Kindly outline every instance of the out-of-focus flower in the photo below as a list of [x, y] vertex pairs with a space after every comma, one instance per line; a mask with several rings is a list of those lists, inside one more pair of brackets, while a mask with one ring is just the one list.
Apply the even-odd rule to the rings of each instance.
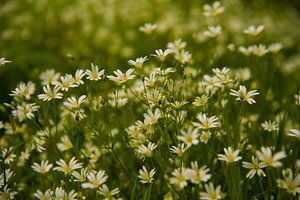
[[225, 8], [223, 7], [219, 1], [215, 1], [212, 5], [206, 4], [203, 6], [204, 11], [203, 15], [207, 17], [215, 17], [220, 14], [224, 12]]
[[151, 34], [157, 27], [157, 25], [155, 24], [149, 23], [144, 24], [143, 26], [139, 27], [139, 29], [142, 33], [143, 32], [147, 34]]
[[215, 26], [209, 26], [207, 31], [204, 31], [204, 35], [212, 38], [215, 38], [222, 33], [222, 27], [219, 25]]
[[278, 152], [273, 155], [270, 147], [261, 147], [261, 151], [256, 151], [256, 154], [259, 160], [263, 162], [268, 166], [273, 167], [281, 167], [282, 165], [282, 163], [278, 160], [285, 158], [286, 156], [285, 152], [283, 151]]
[[295, 177], [293, 177], [293, 173], [291, 169], [289, 168], [285, 170], [282, 170], [282, 174], [284, 179], [277, 179], [277, 186], [280, 188], [284, 189], [289, 193], [293, 194], [294, 196], [298, 194], [296, 193], [300, 194], [300, 176], [299, 172]]
[[13, 62], [5, 59], [7, 58], [2, 57], [0, 57], [0, 66], [3, 66], [8, 63], [9, 63]]
[[278, 124], [274, 121], [268, 120], [270, 121], [266, 121], [261, 124], [261, 125], [263, 128], [265, 130], [269, 132], [276, 131], [278, 130]]
[[260, 25], [257, 27], [253, 26], [249, 26], [248, 28], [243, 31], [244, 33], [250, 35], [254, 37], [258, 36], [264, 29], [264, 25]]

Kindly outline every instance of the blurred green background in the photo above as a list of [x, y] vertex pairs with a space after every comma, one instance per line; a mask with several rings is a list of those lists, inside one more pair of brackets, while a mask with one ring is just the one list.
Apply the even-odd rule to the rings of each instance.
[[[96, 63], [110, 72], [114, 69], [128, 66], [127, 61], [154, 52], [155, 49], [166, 48], [166, 43], [179, 37], [188, 42], [188, 50], [192, 53], [196, 65], [203, 66], [203, 62], [208, 43], [199, 36], [206, 29], [208, 25], [219, 24], [223, 27], [224, 34], [219, 43], [221, 50], [217, 58], [217, 62], [221, 66], [244, 67], [244, 56], [229, 56], [224, 50], [229, 43], [234, 43], [238, 45], [248, 45], [246, 38], [241, 31], [251, 25], [265, 24], [265, 30], [259, 41], [263, 43], [281, 42], [284, 47], [279, 59], [283, 63], [282, 67], [283, 84], [289, 84], [288, 79], [294, 86], [293, 92], [299, 86], [300, 46], [300, 16], [300, 1], [296, 0], [289, 1], [235, 0], [221, 1], [227, 10], [215, 21], [210, 21], [203, 16], [203, 5], [214, 1], [189, 0], [89, 0], [1, 0], [0, 7], [0, 57], [14, 61], [0, 68], [0, 102], [9, 101], [9, 92], [14, 89], [18, 82], [32, 80], [37, 82], [39, 73], [48, 68], [53, 68], [62, 73], [71, 73], [78, 67], [87, 68], [91, 62]], [[149, 36], [139, 31], [138, 28], [148, 22], [156, 23], [158, 27], [154, 34]]]

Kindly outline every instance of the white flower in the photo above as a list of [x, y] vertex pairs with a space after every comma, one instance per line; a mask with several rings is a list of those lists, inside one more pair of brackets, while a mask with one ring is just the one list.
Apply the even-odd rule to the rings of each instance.
[[204, 11], [203, 15], [206, 17], [215, 17], [220, 14], [224, 12], [225, 8], [221, 6], [221, 4], [219, 1], [215, 1], [212, 5], [206, 4], [203, 6]]
[[222, 199], [221, 192], [221, 186], [217, 186], [216, 189], [213, 184], [214, 183], [208, 183], [210, 184], [205, 184], [205, 192], [200, 192], [200, 199], [205, 200], [213, 200]]
[[213, 38], [215, 38], [222, 33], [222, 28], [219, 24], [218, 26], [210, 26], [209, 25], [208, 30], [204, 31], [203, 35], [204, 34], [206, 36]]
[[234, 150], [230, 147], [226, 148], [224, 148], [224, 150], [225, 154], [218, 154], [218, 160], [225, 161], [227, 164], [230, 163], [236, 162], [242, 159], [242, 157], [240, 156], [238, 156], [240, 151], [238, 150]]
[[256, 103], [256, 102], [252, 97], [257, 95], [260, 94], [256, 91], [258, 90], [254, 90], [247, 92], [247, 91], [245, 86], [240, 85], [238, 91], [231, 89], [230, 91], [230, 95], [238, 97], [235, 99], [241, 101], [246, 101], [250, 104]]
[[1, 57], [0, 58], [0, 66], [2, 66], [6, 64], [7, 63], [13, 62], [5, 59], [7, 58]]
[[58, 82], [58, 81], [54, 83], [55, 87], [57, 87], [61, 89], [63, 91], [68, 91], [70, 87], [71, 88], [76, 87], [78, 86], [75, 83], [74, 85], [74, 80], [72, 76], [73, 75], [67, 74], [66, 75], [61, 77], [60, 80], [61, 78], [61, 82]]
[[33, 112], [35, 112], [37, 111], [39, 107], [39, 106], [35, 104], [37, 103], [25, 104], [23, 103], [22, 105], [18, 105], [16, 110], [14, 110], [12, 111], [12, 115], [17, 117], [19, 120], [21, 122], [27, 119], [31, 119], [35, 117], [34, 116]]
[[135, 75], [132, 75], [133, 71], [134, 73], [134, 69], [130, 68], [130, 69], [125, 72], [127, 73], [124, 73], [118, 69], [117, 71], [114, 71], [115, 76], [111, 75], [107, 76], [108, 79], [117, 83], [117, 84], [121, 84], [126, 82], [127, 81], [135, 78]]
[[69, 194], [66, 192], [65, 191], [62, 187], [57, 187], [55, 190], [55, 198], [53, 199], [58, 200], [62, 200], [60, 199], [67, 200], [77, 200], [77, 193], [73, 190], [70, 191]]
[[155, 57], [156, 57], [162, 62], [166, 59], [167, 55], [169, 55], [172, 51], [170, 49], [166, 49], [164, 52], [162, 49], [157, 49], [159, 50], [155, 50], [155, 54], [150, 54]]
[[252, 157], [252, 163], [243, 161], [242, 164], [243, 167], [251, 170], [247, 173], [246, 177], [250, 179], [254, 177], [255, 173], [256, 174], [260, 177], [265, 177], [266, 175], [262, 169], [266, 167], [266, 164], [263, 162], [259, 162], [258, 159], [253, 156]]
[[191, 180], [192, 183], [196, 184], [200, 184], [202, 182], [206, 182], [211, 178], [211, 174], [208, 174], [208, 173], [210, 170], [205, 165], [203, 166], [199, 169], [198, 164], [198, 162], [194, 161], [196, 162], [191, 162], [191, 169], [188, 169], [189, 176]]
[[52, 191], [49, 189], [48, 189], [43, 193], [42, 191], [38, 190], [34, 193], [34, 195], [37, 199], [42, 200], [52, 200], [53, 191]]
[[70, 109], [79, 109], [81, 104], [85, 102], [86, 98], [86, 95], [81, 95], [83, 96], [80, 96], [78, 100], [74, 97], [67, 98], [67, 102], [65, 102], [63, 103], [65, 107], [69, 108]]
[[182, 41], [181, 39], [178, 39], [173, 42], [169, 42], [167, 45], [167, 47], [170, 51], [174, 53], [178, 52], [186, 47], [186, 42]]
[[253, 47], [252, 46], [248, 47], [240, 46], [238, 50], [239, 52], [246, 56], [248, 56], [252, 54], [253, 52]]
[[207, 117], [206, 114], [199, 113], [197, 116], [197, 120], [198, 118], [199, 122], [192, 122], [192, 124], [200, 129], [207, 129], [214, 128], [219, 126], [218, 118], [215, 116]]
[[81, 168], [80, 173], [77, 171], [73, 171], [71, 175], [76, 179], [73, 181], [78, 182], [83, 182], [85, 181], [87, 176], [88, 176], [88, 168]]
[[149, 142], [147, 146], [146, 146], [143, 144], [139, 146], [138, 147], [136, 151], [139, 154], [140, 158], [144, 159], [146, 157], [144, 156], [151, 157], [153, 153], [153, 150], [157, 148], [157, 145], [155, 143]]
[[155, 109], [154, 113], [150, 110], [146, 111], [148, 112], [144, 114], [144, 123], [147, 125], [152, 125], [156, 124], [161, 115], [160, 112], [161, 111], [157, 108], [158, 109]]
[[43, 160], [42, 159], [41, 164], [35, 163], [34, 162], [32, 166], [31, 166], [33, 170], [39, 173], [44, 174], [49, 171], [50, 171], [50, 170], [53, 166], [54, 165], [48, 162], [50, 161], [46, 160], [47, 161]]
[[106, 184], [103, 184], [99, 189], [99, 193], [104, 197], [106, 198], [103, 200], [115, 200], [115, 198], [113, 196], [117, 195], [119, 192], [119, 188], [115, 188], [111, 190], [110, 191]]
[[11, 92], [10, 96], [12, 96], [22, 98], [24, 97], [26, 99], [30, 99], [32, 94], [34, 94], [35, 90], [35, 84], [32, 82], [30, 81], [26, 84], [22, 82], [16, 87], [18, 88], [15, 88], [15, 90]]
[[9, 164], [15, 160], [16, 156], [13, 152], [13, 147], [8, 147], [10, 148], [6, 148], [2, 149], [1, 155], [2, 153], [2, 158], [4, 159], [4, 163], [7, 164]]
[[300, 194], [300, 176], [299, 172], [296, 176], [297, 177], [293, 177], [293, 173], [291, 169], [289, 168], [285, 170], [282, 170], [282, 174], [284, 178], [285, 179], [277, 179], [277, 186], [280, 188], [287, 190], [287, 192], [293, 194], [295, 196], [297, 193]]
[[180, 144], [176, 145], [178, 146], [172, 146], [170, 149], [172, 153], [177, 154], [180, 158], [184, 153], [189, 147], [190, 146], [185, 147], [184, 143]]
[[260, 57], [266, 54], [267, 52], [268, 54], [268, 50], [265, 45], [260, 44], [259, 46], [255, 45], [252, 46], [252, 53], [257, 56]]
[[244, 33], [250, 35], [254, 37], [258, 36], [264, 29], [264, 25], [260, 25], [257, 27], [253, 26], [249, 26], [248, 28], [243, 31]]
[[78, 171], [74, 171], [73, 170], [72, 175], [75, 179], [75, 182], [83, 182], [85, 181], [87, 176], [88, 176], [88, 168], [81, 168], [80, 170], [80, 174]]
[[191, 56], [192, 56], [188, 51], [182, 50], [180, 51], [175, 53], [175, 54], [174, 58], [179, 62], [183, 64], [184, 64], [190, 61], [191, 60]]
[[291, 134], [290, 132], [288, 135], [290, 136], [298, 138], [300, 141], [300, 131], [296, 129], [290, 129]]
[[209, 139], [211, 138], [211, 132], [209, 131], [203, 131], [202, 133], [201, 131], [200, 137], [200, 141], [205, 144], [207, 144]]
[[172, 172], [172, 176], [174, 176], [170, 178], [170, 183], [175, 185], [181, 189], [182, 189], [187, 186], [188, 183], [187, 182], [189, 178], [189, 174], [188, 170], [184, 168], [179, 168], [181, 169], [176, 169]]
[[130, 60], [129, 59], [128, 64], [134, 66], [138, 68], [142, 68], [143, 64], [147, 59], [148, 61], [147, 56], [143, 57], [141, 57], [136, 59], [134, 62], [134, 60]]
[[7, 200], [7, 199], [11, 200], [15, 199], [15, 196], [19, 193], [10, 189], [12, 188], [8, 188], [8, 185], [5, 185], [3, 189], [0, 190], [0, 199], [3, 200]]
[[55, 84], [59, 78], [60, 76], [60, 74], [55, 72], [55, 70], [54, 69], [51, 69], [47, 70], [41, 73], [39, 77], [42, 81], [43, 86], [44, 85]]
[[144, 81], [146, 86], [150, 87], [154, 87], [155, 83], [158, 78], [155, 73], [151, 73], [149, 77], [145, 77], [145, 80]]
[[147, 34], [151, 34], [157, 27], [157, 25], [155, 24], [149, 23], [144, 24], [143, 26], [139, 27], [139, 29], [142, 33], [143, 32]]
[[92, 62], [91, 65], [91, 70], [86, 70], [87, 79], [88, 79], [92, 81], [96, 81], [101, 80], [103, 75], [104, 75], [105, 70], [104, 69], [100, 71], [99, 70], [98, 66], [93, 64]]
[[209, 98], [208, 95], [204, 95], [206, 94], [202, 95], [201, 97], [196, 97], [193, 103], [193, 105], [198, 106], [203, 106], [207, 104], [205, 103], [207, 103]]
[[70, 149], [74, 147], [73, 146], [68, 136], [66, 135], [65, 135], [61, 137], [61, 142], [56, 144], [58, 149], [61, 151], [65, 151]]
[[218, 88], [222, 86], [222, 85], [220, 81], [217, 76], [214, 76], [204, 75], [203, 79], [204, 79], [201, 83], [200, 85], [201, 87], [204, 86], [206, 90], [207, 93], [214, 91], [215, 88]]
[[106, 175], [104, 170], [99, 170], [98, 172], [92, 171], [91, 171], [87, 177], [87, 178], [89, 182], [85, 183], [82, 184], [82, 188], [89, 188], [93, 189], [97, 188], [101, 185], [107, 181], [108, 176]]
[[259, 160], [263, 162], [268, 166], [275, 167], [281, 167], [282, 165], [282, 163], [278, 160], [285, 158], [286, 156], [285, 152], [283, 151], [278, 152], [273, 155], [270, 147], [261, 147], [261, 151], [256, 151], [256, 154]]
[[273, 53], [274, 54], [278, 52], [282, 49], [282, 44], [280, 43], [272, 43], [274, 44], [270, 44], [268, 48], [269, 52]]
[[227, 84], [233, 82], [233, 81], [230, 77], [228, 73], [229, 73], [230, 69], [226, 67], [224, 67], [220, 70], [221, 69], [217, 68], [212, 69], [213, 73], [215, 74], [218, 79], [220, 83], [225, 84]]
[[278, 124], [276, 122], [272, 121], [268, 120], [270, 121], [266, 121], [263, 123], [261, 125], [265, 131], [271, 132], [273, 131], [277, 131], [278, 129]]
[[53, 99], [61, 99], [63, 98], [63, 94], [59, 92], [60, 90], [60, 88], [58, 87], [54, 87], [53, 90], [51, 89], [49, 85], [47, 85], [43, 87], [43, 92], [44, 90], [45, 94], [42, 94], [38, 95], [38, 98], [44, 101], [51, 101]]
[[59, 171], [66, 173], [64, 174], [71, 174], [74, 170], [82, 168], [82, 163], [78, 163], [78, 162], [75, 157], [72, 157], [68, 164], [62, 159], [61, 158], [58, 162], [57, 160], [56, 163], [58, 166], [53, 169]]
[[139, 173], [138, 178], [142, 180], [139, 181], [144, 184], [148, 183], [152, 183], [154, 179], [153, 178], [153, 177], [155, 174], [156, 173], [155, 168], [148, 172], [148, 171], [144, 165], [142, 168], [142, 169], [139, 170]]
[[73, 83], [77, 85], [77, 86], [85, 83], [84, 82], [83, 79], [82, 81], [83, 77], [87, 74], [86, 73], [85, 71], [81, 69], [77, 69], [75, 75], [73, 79]]
[[199, 142], [198, 138], [199, 136], [198, 130], [196, 127], [194, 130], [192, 126], [190, 126], [187, 131], [183, 130], [180, 130], [181, 136], [180, 134], [177, 138], [182, 141], [189, 146], [193, 145], [197, 145]]

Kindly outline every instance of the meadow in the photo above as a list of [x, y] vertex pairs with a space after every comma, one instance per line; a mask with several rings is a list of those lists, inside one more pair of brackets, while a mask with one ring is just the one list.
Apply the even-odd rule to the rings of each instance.
[[192, 0], [188, 1], [160, 0], [68, 0], [64, 1], [42, 0], [3, 0], [0, 10], [0, 152], [0, 199], [79, 200], [83, 199], [128, 200], [150, 199], [177, 200], [201, 199], [206, 200], [258, 200], [300, 200], [300, 4], [293, 0], [289, 4], [278, 1], [249, 1], [237, 0], [212, 1]]

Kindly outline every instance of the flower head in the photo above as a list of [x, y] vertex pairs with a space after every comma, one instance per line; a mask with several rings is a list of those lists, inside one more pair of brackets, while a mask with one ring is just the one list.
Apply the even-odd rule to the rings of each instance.
[[252, 163], [244, 161], [243, 160], [242, 165], [245, 169], [246, 168], [251, 170], [247, 173], [246, 177], [250, 179], [254, 177], [255, 173], [256, 174], [260, 177], [265, 177], [266, 175], [262, 169], [266, 167], [266, 164], [263, 162], [259, 162], [257, 158], [253, 156], [252, 157]]
[[282, 151], [278, 152], [273, 155], [270, 147], [261, 147], [261, 151], [256, 151], [256, 154], [259, 160], [263, 162], [268, 166], [273, 167], [281, 167], [282, 165], [282, 163], [278, 160], [280, 160], [286, 157], [286, 155], [284, 151]]
[[147, 34], [151, 34], [157, 27], [157, 25], [155, 24], [149, 23], [144, 24], [143, 26], [139, 27], [139, 29], [142, 33], [143, 32]]
[[66, 173], [64, 174], [71, 174], [74, 170], [82, 168], [82, 163], [78, 163], [78, 162], [75, 157], [72, 157], [69, 162], [68, 164], [62, 159], [61, 158], [58, 162], [57, 160], [56, 163], [58, 166], [53, 169], [59, 171]]
[[300, 141], [300, 131], [296, 129], [290, 129], [290, 133], [287, 135], [298, 138]]
[[166, 49], [164, 52], [162, 49], [157, 49], [159, 50], [155, 50], [155, 54], [150, 54], [153, 56], [157, 58], [162, 62], [166, 59], [167, 55], [169, 55], [172, 51], [170, 49]]
[[98, 66], [93, 64], [92, 62], [91, 65], [91, 70], [87, 69], [89, 70], [85, 70], [87, 71], [85, 72], [87, 76], [86, 78], [92, 81], [96, 81], [101, 80], [103, 75], [104, 75], [105, 70], [104, 69], [100, 71], [99, 70]]
[[259, 93], [256, 91], [258, 90], [254, 90], [247, 92], [247, 91], [245, 86], [240, 85], [239, 89], [238, 91], [231, 89], [230, 94], [230, 95], [238, 97], [235, 99], [241, 101], [245, 101], [249, 104], [252, 104], [257, 102], [251, 97], [258, 95]]
[[224, 12], [225, 8], [221, 6], [221, 5], [220, 1], [214, 1], [212, 5], [206, 4], [203, 6], [204, 11], [203, 15], [206, 17], [215, 17], [220, 14]]
[[204, 31], [203, 35], [204, 33], [204, 35], [209, 37], [211, 38], [215, 38], [222, 33], [222, 28], [219, 24], [218, 26], [210, 26], [209, 25], [208, 30]]
[[144, 57], [142, 57], [135, 59], [137, 60], [130, 60], [129, 59], [128, 64], [133, 66], [137, 68], [142, 68], [143, 64], [147, 59], [148, 61], [147, 56]]
[[258, 36], [264, 29], [264, 25], [260, 25], [257, 27], [253, 26], [249, 26], [248, 28], [243, 31], [244, 33], [250, 35], [254, 37]]
[[47, 85], [43, 87], [44, 94], [40, 94], [39, 93], [38, 98], [44, 101], [50, 101], [54, 99], [61, 99], [63, 98], [63, 94], [59, 92], [60, 90], [60, 88], [56, 86], [52, 89], [51, 89], [49, 85]]
[[206, 114], [200, 113], [197, 116], [197, 120], [198, 118], [199, 122], [192, 122], [193, 125], [200, 129], [207, 129], [214, 128], [219, 126], [218, 118], [215, 116], [207, 117]]
[[83, 183], [82, 184], [82, 188], [90, 188], [92, 189], [99, 188], [99, 186], [106, 182], [108, 178], [108, 176], [106, 175], [104, 170], [99, 170], [98, 172], [94, 171], [91, 171], [87, 177], [87, 178], [89, 182]]
[[132, 69], [127, 70], [126, 73], [124, 73], [118, 69], [117, 71], [114, 71], [115, 76], [111, 75], [107, 76], [108, 79], [117, 83], [117, 84], [121, 84], [126, 82], [127, 81], [135, 78], [135, 75], [131, 74], [134, 72], [134, 69], [130, 68]]
[[280, 188], [284, 189], [289, 193], [293, 194], [295, 196], [297, 193], [300, 194], [300, 174], [298, 174], [294, 177], [293, 178], [293, 173], [291, 169], [289, 167], [288, 169], [282, 170], [282, 174], [284, 178], [285, 179], [277, 179], [277, 186]]
[[210, 170], [205, 165], [200, 168], [198, 166], [198, 162], [194, 161], [196, 162], [191, 162], [191, 169], [188, 169], [189, 173], [189, 177], [190, 177], [192, 183], [196, 184], [200, 184], [202, 182], [206, 182], [211, 178], [211, 174], [208, 174], [208, 173]]
[[205, 184], [205, 192], [200, 192], [200, 199], [205, 200], [213, 200], [222, 199], [221, 192], [221, 186], [218, 186], [215, 188], [213, 183], [208, 183], [210, 184]]
[[189, 146], [193, 145], [197, 145], [199, 142], [198, 138], [199, 136], [198, 130], [196, 127], [194, 130], [192, 126], [190, 126], [187, 131], [184, 130], [180, 130], [181, 135], [178, 136], [178, 139], [182, 141]]
[[148, 171], [144, 165], [142, 168], [142, 169], [139, 170], [139, 174], [138, 177], [140, 180], [140, 182], [144, 184], [148, 183], [152, 183], [154, 179], [153, 178], [153, 177], [155, 174], [156, 173], [155, 168], [148, 172]]
[[53, 166], [54, 165], [48, 162], [50, 161], [46, 160], [47, 161], [43, 160], [42, 160], [41, 164], [35, 163], [34, 162], [32, 166], [31, 166], [33, 170], [39, 173], [44, 174], [49, 171], [50, 171], [50, 170]]
[[179, 169], [175, 169], [172, 173], [172, 177], [170, 179], [170, 183], [175, 185], [179, 188], [182, 189], [187, 186], [188, 183], [187, 182], [189, 179], [189, 173], [187, 169], [185, 168], [181, 168]]
[[271, 132], [274, 131], [278, 130], [278, 124], [276, 122], [272, 121], [268, 120], [270, 121], [266, 121], [263, 123], [261, 125], [265, 131]]
[[237, 150], [234, 150], [230, 147], [226, 148], [224, 148], [224, 150], [225, 154], [218, 154], [218, 160], [225, 161], [227, 164], [230, 163], [236, 162], [242, 159], [242, 158], [243, 157], [239, 156], [239, 152], [241, 151]]
[[2, 66], [8, 63], [13, 62], [5, 59], [7, 58], [2, 57], [0, 59], [0, 66]]

